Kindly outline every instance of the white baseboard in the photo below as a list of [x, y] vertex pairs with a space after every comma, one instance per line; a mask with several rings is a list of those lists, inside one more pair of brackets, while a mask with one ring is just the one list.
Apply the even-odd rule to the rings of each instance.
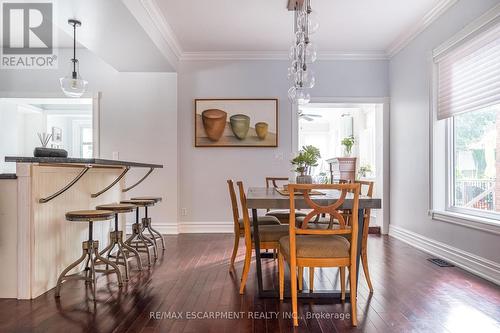
[[179, 222], [179, 233], [234, 233], [234, 226], [233, 222]]
[[[162, 234], [170, 234], [175, 235], [179, 234], [178, 228], [178, 224], [176, 223], [157, 223], [153, 222], [152, 224], [153, 228]], [[132, 233], [132, 228], [131, 224], [128, 224], [126, 230], [128, 235]]]
[[[234, 227], [233, 222], [189, 222], [169, 223], [161, 223], [153, 222], [153, 228], [157, 230], [162, 234], [170, 234], [175, 235], [185, 233], [234, 233]], [[132, 231], [130, 223], [127, 227], [127, 234], [131, 234]]]
[[427, 253], [450, 262], [459, 267], [494, 283], [500, 286], [500, 264], [476, 255], [423, 236], [398, 226], [390, 225], [389, 230], [389, 235]]

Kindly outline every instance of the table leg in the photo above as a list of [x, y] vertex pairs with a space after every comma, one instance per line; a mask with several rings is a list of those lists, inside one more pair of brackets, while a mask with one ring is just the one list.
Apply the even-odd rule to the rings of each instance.
[[262, 295], [263, 291], [262, 270], [261, 264], [260, 243], [259, 231], [258, 226], [259, 228], [258, 222], [257, 209], [252, 209], [253, 232], [254, 244], [255, 255], [256, 261], [256, 269], [259, 295]]
[[358, 281], [360, 268], [360, 262], [362, 246], [363, 231], [364, 221], [364, 209], [358, 209], [358, 245], [357, 249], [356, 270], [356, 286], [358, 285]]

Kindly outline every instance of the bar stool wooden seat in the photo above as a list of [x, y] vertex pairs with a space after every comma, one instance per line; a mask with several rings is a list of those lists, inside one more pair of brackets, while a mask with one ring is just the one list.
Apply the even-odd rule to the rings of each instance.
[[[55, 294], [56, 298], [60, 296], [60, 290], [63, 282], [72, 279], [80, 279], [85, 280], [87, 284], [92, 284], [92, 292], [95, 301], [96, 285], [96, 272], [109, 273], [113, 273], [117, 274], [118, 286], [121, 287], [123, 283], [121, 275], [118, 266], [111, 261], [101, 256], [99, 252], [99, 241], [93, 239], [93, 223], [97, 221], [104, 221], [112, 219], [115, 214], [113, 211], [105, 210], [81, 210], [79, 211], [71, 211], [66, 213], [66, 218], [68, 221], [79, 222], [87, 222], [89, 226], [88, 240], [82, 243], [82, 256], [66, 268], [60, 275], [57, 281]], [[85, 261], [86, 260], [84, 271], [84, 275], [82, 276], [81, 272], [67, 275], [69, 272], [80, 264]], [[106, 269], [102, 270], [96, 269], [96, 265], [106, 264], [106, 267], [111, 266], [111, 269]]]
[[[142, 271], [142, 264], [139, 252], [127, 244], [123, 240], [123, 231], [119, 230], [118, 214], [133, 212], [138, 206], [131, 204], [106, 204], [104, 205], [100, 205], [95, 208], [98, 210], [106, 210], [114, 212], [115, 220], [115, 230], [110, 232], [110, 244], [99, 253], [103, 255], [106, 253], [105, 257], [109, 259], [115, 259], [116, 264], [124, 266], [125, 274], [125, 281], [128, 281], [129, 277], [129, 260], [136, 258], [138, 269]], [[115, 247], [118, 249], [114, 252]]]
[[[158, 239], [162, 240], [161, 241], [162, 247], [163, 252], [165, 249], [164, 239], [162, 235], [162, 234], [152, 227], [151, 220], [152, 219], [148, 217], [148, 206], [145, 206], [145, 216], [142, 220], [143, 225], [145, 229], [147, 229], [151, 237], [150, 237], [153, 241], [158, 251], [158, 245], [156, 241]], [[155, 204], [161, 202], [162, 198], [161, 197], [151, 196], [143, 196], [139, 197], [134, 197], [130, 199], [133, 200], [153, 200]]]
[[136, 206], [136, 220], [134, 224], [132, 224], [132, 233], [130, 237], [125, 241], [126, 244], [134, 248], [137, 252], [142, 253], [146, 253], [147, 256], [148, 266], [151, 266], [152, 264], [150, 249], [153, 249], [154, 258], [157, 258], [155, 243], [148, 237], [143, 233], [144, 229], [140, 222], [139, 215], [139, 208], [153, 206], [156, 202], [153, 200], [123, 200], [119, 203], [126, 204], [132, 204]]

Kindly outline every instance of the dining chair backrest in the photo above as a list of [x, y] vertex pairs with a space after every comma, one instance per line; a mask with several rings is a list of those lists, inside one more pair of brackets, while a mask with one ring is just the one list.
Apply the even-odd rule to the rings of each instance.
[[248, 207], [245, 193], [243, 184], [240, 180], [239, 182], [238, 180], [237, 185], [239, 189], [240, 201], [242, 212], [242, 214], [244, 229], [245, 242], [248, 243], [247, 245], [251, 246], [251, 230], [250, 219], [248, 211]]
[[234, 188], [234, 184], [233, 182], [230, 178], [227, 182], [229, 190], [230, 197], [232, 209], [233, 219], [235, 231], [239, 230], [240, 227], [239, 222], [239, 213], [237, 199], [236, 194]]
[[[374, 185], [374, 181], [358, 180], [353, 181], [357, 184], [360, 184], [360, 195], [365, 195], [371, 198], [373, 195]], [[366, 194], [364, 191], [366, 188]]]
[[289, 182], [289, 178], [285, 177], [266, 177], [266, 188], [270, 188], [272, 187], [276, 188], [280, 187], [278, 183], [279, 182], [284, 182], [288, 183]]
[[[290, 249], [291, 253], [295, 253], [295, 243], [296, 235], [350, 235], [351, 249], [351, 260], [356, 260], [356, 254], [358, 234], [358, 213], [360, 184], [351, 183], [349, 184], [289, 184], [290, 202], [290, 221], [289, 225], [290, 243]], [[327, 214], [339, 221], [338, 228], [332, 229], [308, 229], [307, 225], [316, 215]], [[339, 196], [336, 201], [328, 205], [324, 206], [314, 202], [309, 193], [313, 190], [319, 191], [324, 190], [335, 190], [339, 192]], [[298, 196], [303, 197], [303, 199], [311, 211], [305, 216], [300, 228], [296, 226], [295, 207], [295, 201]], [[339, 212], [348, 196], [352, 203], [351, 207], [352, 211], [352, 222], [348, 226], [343, 215]]]

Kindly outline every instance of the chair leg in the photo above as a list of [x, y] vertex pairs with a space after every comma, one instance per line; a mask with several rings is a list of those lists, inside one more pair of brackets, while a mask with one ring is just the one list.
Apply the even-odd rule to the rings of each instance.
[[293, 325], [294, 326], [298, 326], [298, 320], [297, 299], [297, 270], [295, 262], [292, 261], [290, 264], [291, 286], [292, 309]]
[[229, 271], [235, 272], [234, 262], [238, 251], [239, 245], [239, 241], [240, 237], [239, 233], [235, 233], [235, 237], [231, 259], [230, 264]]
[[283, 299], [284, 301], [284, 281], [285, 277], [284, 264], [284, 257], [280, 251], [278, 254], [278, 260], [279, 280], [279, 292], [281, 302]]
[[344, 301], [345, 301], [346, 282], [345, 277], [345, 267], [339, 267], [340, 273], [339, 275], [341, 288], [341, 300]]
[[60, 297], [60, 291], [62, 284], [65, 279], [67, 273], [84, 261], [87, 256], [89, 256], [89, 252], [85, 250], [84, 250], [80, 258], [78, 259], [70, 265], [65, 269], [63, 271], [59, 276], [56, 284], [55, 297]]
[[368, 261], [366, 251], [364, 254], [362, 251], [361, 258], [362, 264], [365, 277], [371, 294], [372, 293], [374, 292], [373, 287], [372, 285], [368, 267]]
[[349, 271], [350, 283], [350, 294], [351, 310], [351, 314], [352, 326], [357, 326], [357, 303], [356, 270], [356, 266], [355, 268], [356, 263], [350, 265]]
[[251, 258], [252, 254], [252, 250], [251, 247], [250, 248], [246, 248], [244, 265], [241, 279], [240, 288], [240, 294], [244, 294], [244, 291], [250, 267]]
[[311, 293], [314, 289], [314, 267], [309, 267], [309, 289]]
[[133, 255], [136, 259], [139, 272], [140, 271], [142, 270], [142, 261], [139, 252], [130, 246], [128, 244], [121, 241], [120, 241], [122, 246], [126, 249], [125, 250], [131, 253], [133, 253]]
[[304, 267], [300, 267], [299, 265], [298, 270], [298, 290], [301, 291], [303, 290], [303, 279]]

